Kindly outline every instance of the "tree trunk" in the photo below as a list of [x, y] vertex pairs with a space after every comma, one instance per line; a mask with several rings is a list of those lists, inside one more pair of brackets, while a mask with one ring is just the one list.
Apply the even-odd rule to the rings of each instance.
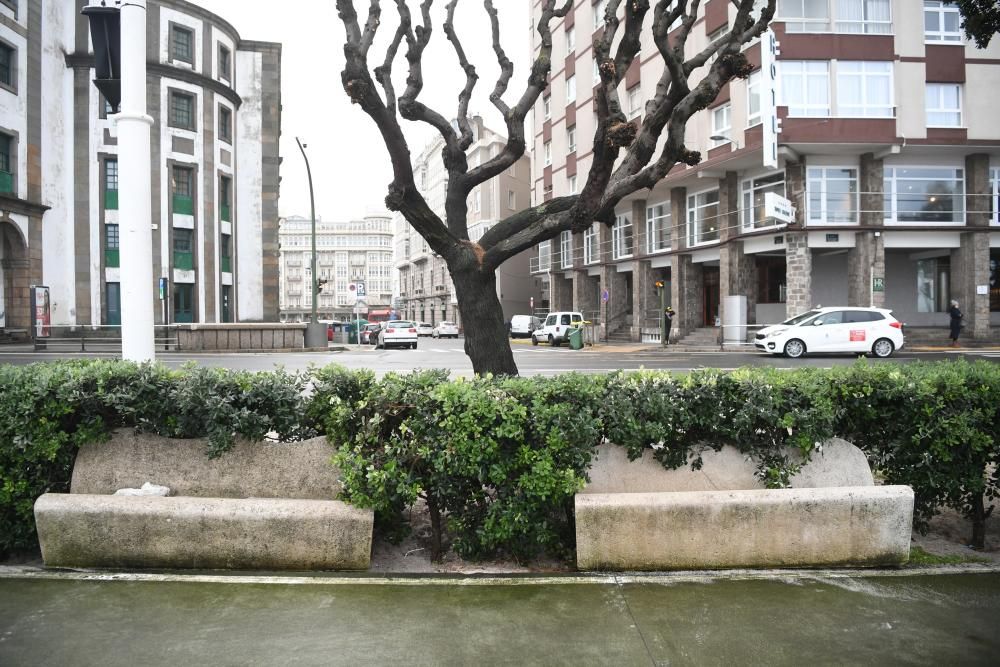
[[507, 328], [496, 288], [495, 273], [475, 270], [452, 272], [465, 338], [465, 351], [471, 360], [475, 374], [518, 375], [509, 341]]
[[431, 541], [431, 562], [439, 562], [442, 556], [442, 531], [440, 511], [436, 501], [432, 497], [428, 496], [426, 500], [430, 516], [432, 532]]
[[971, 508], [972, 534], [970, 546], [976, 549], [981, 550], [985, 549], [986, 518], [988, 518], [988, 514], [985, 508], [984, 498], [981, 494], [976, 493], [971, 500]]

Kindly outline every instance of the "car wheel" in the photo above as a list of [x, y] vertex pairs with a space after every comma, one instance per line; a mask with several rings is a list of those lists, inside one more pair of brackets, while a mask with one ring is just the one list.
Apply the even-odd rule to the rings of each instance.
[[894, 344], [888, 339], [882, 338], [873, 343], [872, 352], [877, 358], [887, 358], [891, 356], [894, 350]]
[[416, 350], [418, 346], [417, 343], [413, 343], [411, 346], [412, 349]]
[[537, 346], [539, 343], [538, 339], [533, 335], [532, 336], [532, 344], [533, 346]]
[[784, 347], [784, 353], [787, 357], [794, 358], [798, 358], [804, 355], [806, 351], [806, 346], [801, 340], [793, 339], [787, 342]]
[[554, 347], [558, 345], [557, 344], [553, 336], [550, 334], [548, 337], [548, 341], [549, 345]]

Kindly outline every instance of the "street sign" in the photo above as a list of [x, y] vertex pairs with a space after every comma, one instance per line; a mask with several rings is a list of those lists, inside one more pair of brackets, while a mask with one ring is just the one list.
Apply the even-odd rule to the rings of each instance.
[[884, 292], [885, 290], [884, 277], [873, 277], [873, 292]]
[[766, 192], [764, 195], [764, 219], [773, 218], [781, 222], [790, 223], [794, 221], [795, 213], [795, 209], [787, 198], [781, 196], [773, 192]]
[[602, 302], [607, 303], [609, 300], [609, 293], [607, 289], [603, 289], [601, 293], [601, 296]]
[[161, 277], [159, 280], [159, 298], [161, 301], [166, 300], [167, 296], [168, 283], [168, 279], [165, 277]]
[[358, 281], [356, 285], [356, 296], [360, 299], [366, 296], [366, 289], [364, 281]]

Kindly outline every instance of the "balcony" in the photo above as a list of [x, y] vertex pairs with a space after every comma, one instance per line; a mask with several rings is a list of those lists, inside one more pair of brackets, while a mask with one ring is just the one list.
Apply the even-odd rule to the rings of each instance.
[[14, 179], [11, 173], [4, 171], [0, 171], [0, 193], [14, 193]]
[[174, 194], [172, 197], [172, 211], [174, 214], [193, 215], [193, 199], [189, 196]]
[[220, 216], [221, 220], [227, 222], [231, 222], [231, 207], [228, 205], [222, 205], [220, 208]]
[[193, 253], [191, 252], [174, 251], [173, 256], [173, 265], [175, 269], [184, 270], [193, 270]]
[[231, 257], [226, 256], [222, 256], [220, 259], [221, 271], [224, 273], [232, 273], [231, 264]]
[[104, 200], [105, 204], [104, 206], [105, 210], [118, 210], [119, 206], [118, 199], [118, 190], [106, 190]]
[[120, 248], [106, 248], [104, 252], [105, 264], [106, 268], [116, 268], [120, 267]]

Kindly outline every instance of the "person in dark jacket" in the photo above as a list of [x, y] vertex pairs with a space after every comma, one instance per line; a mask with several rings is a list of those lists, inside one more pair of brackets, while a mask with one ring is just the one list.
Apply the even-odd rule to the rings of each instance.
[[672, 322], [675, 315], [675, 311], [669, 306], [667, 306], [664, 311], [664, 315], [666, 338], [663, 345], [669, 345], [670, 335], [671, 330], [672, 326]]
[[958, 347], [957, 340], [961, 332], [963, 315], [959, 308], [959, 304], [957, 300], [952, 300], [950, 303], [950, 307], [948, 312], [950, 317], [950, 329], [951, 347]]

